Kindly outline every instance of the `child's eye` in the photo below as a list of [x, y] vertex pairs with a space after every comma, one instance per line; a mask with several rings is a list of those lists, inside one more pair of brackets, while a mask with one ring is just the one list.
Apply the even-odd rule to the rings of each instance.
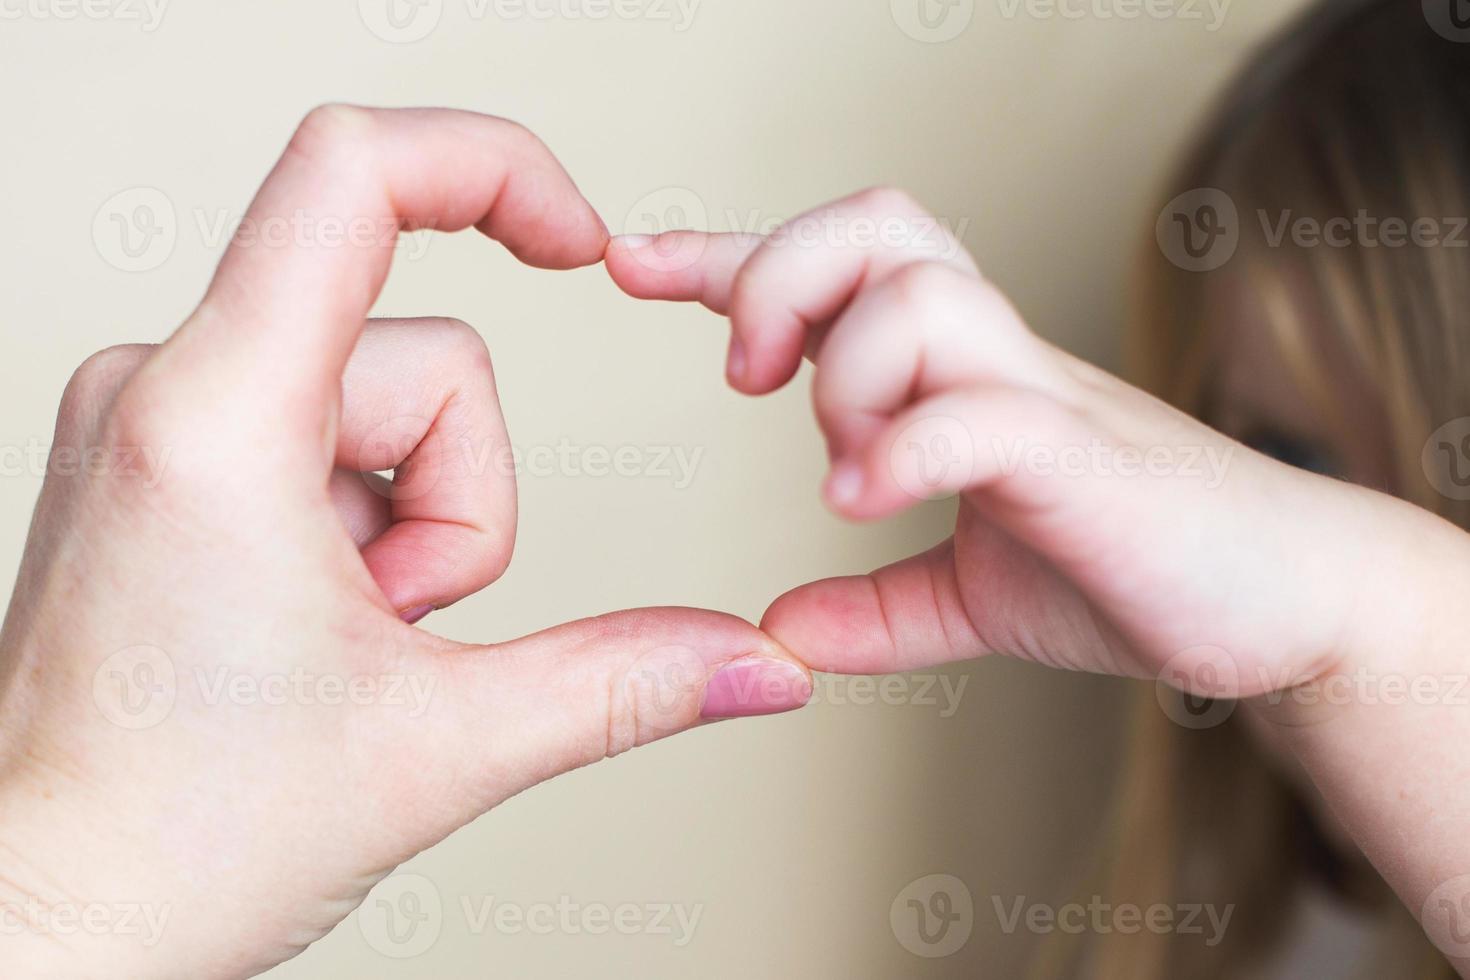
[[1332, 453], [1308, 441], [1271, 430], [1258, 430], [1242, 440], [1249, 447], [1288, 465], [1310, 472], [1326, 476], [1341, 476], [1341, 468]]

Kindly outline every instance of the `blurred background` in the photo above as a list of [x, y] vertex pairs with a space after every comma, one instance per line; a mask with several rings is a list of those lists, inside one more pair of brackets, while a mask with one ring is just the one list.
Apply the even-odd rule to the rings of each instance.
[[[1253, 44], [1302, 5], [1296, 0], [358, 0], [205, 3], [198, 0], [0, 0], [0, 123], [5, 131], [0, 366], [0, 577], [13, 581], [64, 381], [89, 352], [115, 343], [163, 340], [195, 304], [253, 192], [303, 114], [319, 102], [453, 106], [516, 118], [543, 136], [616, 232], [689, 225], [756, 231], [868, 184], [903, 186], [955, 229], [1042, 335], [1115, 369], [1129, 259], [1154, 224], [1153, 191], [1210, 95]], [[886, 681], [821, 677], [813, 707], [794, 715], [711, 727], [560, 779], [518, 797], [406, 866], [327, 939], [271, 976], [289, 978], [686, 977], [1015, 977], [1042, 936], [1010, 920], [1015, 907], [1067, 902], [1090, 856], [1119, 758], [1119, 717], [1129, 685], [994, 661]], [[424, 624], [455, 639], [490, 642], [624, 606], [679, 604], [726, 610], [756, 620], [773, 596], [812, 578], [867, 570], [926, 547], [948, 534], [952, 510], [942, 504], [879, 528], [844, 527], [817, 499], [825, 458], [808, 406], [808, 374], [772, 398], [743, 399], [723, 387], [724, 324], [699, 308], [641, 305], [619, 294], [599, 268], [561, 275], [524, 269], [474, 234], [408, 240], [377, 311], [384, 315], [453, 315], [474, 324], [489, 341], [514, 442], [538, 464], [521, 475], [522, 513], [517, 558], [503, 581]], [[627, 446], [637, 449], [638, 473], [590, 475], [598, 458]]]

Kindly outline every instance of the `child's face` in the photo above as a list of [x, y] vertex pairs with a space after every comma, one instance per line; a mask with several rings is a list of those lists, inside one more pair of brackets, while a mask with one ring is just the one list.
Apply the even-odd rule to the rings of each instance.
[[[1337, 333], [1316, 323], [1310, 355], [1321, 359], [1313, 366], [1330, 387], [1331, 411], [1317, 406], [1290, 367], [1258, 303], [1242, 289], [1221, 308], [1232, 315], [1217, 332], [1219, 352], [1213, 365], [1210, 423], [1224, 433], [1287, 464], [1393, 493], [1392, 442], [1371, 386], [1354, 367]], [[1280, 732], [1249, 710], [1242, 717], [1268, 757], [1280, 768], [1309, 802], [1321, 828], [1343, 854], [1358, 850], [1349, 835], [1342, 829], [1293, 755], [1283, 746]]]
[[1255, 449], [1291, 465], [1388, 492], [1394, 492], [1391, 436], [1369, 382], [1352, 362], [1336, 331], [1317, 323], [1304, 356], [1319, 360], [1310, 366], [1327, 384], [1329, 405], [1323, 405], [1302, 388], [1254, 296], [1239, 291], [1226, 305], [1230, 315], [1221, 329], [1210, 400], [1210, 424]]

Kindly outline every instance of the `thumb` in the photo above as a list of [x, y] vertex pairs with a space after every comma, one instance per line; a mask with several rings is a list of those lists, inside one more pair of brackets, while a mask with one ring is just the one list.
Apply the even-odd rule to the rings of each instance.
[[662, 608], [621, 612], [564, 625], [517, 640], [486, 647], [463, 647], [440, 653], [437, 736], [452, 744], [435, 747], [449, 753], [456, 782], [470, 788], [472, 817], [520, 791], [552, 777], [712, 720], [772, 714], [797, 709], [809, 701], [813, 689], [810, 671], [764, 633], [737, 617], [694, 609]]

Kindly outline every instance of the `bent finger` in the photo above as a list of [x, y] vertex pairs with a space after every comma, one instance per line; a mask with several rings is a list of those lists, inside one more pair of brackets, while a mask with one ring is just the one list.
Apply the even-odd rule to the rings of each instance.
[[[979, 276], [973, 261], [953, 234], [905, 193], [874, 188], [800, 215], [763, 240], [747, 235], [706, 236], [680, 231], [648, 241], [634, 240], [610, 250], [610, 272], [630, 293], [655, 298], [695, 300], [730, 314], [733, 333], [727, 373], [735, 388], [754, 395], [781, 388], [794, 375], [804, 354], [865, 284], [914, 261], [938, 261], [968, 275]], [[674, 258], [659, 258], [659, 248]]]
[[400, 230], [455, 231], [473, 226], [501, 242], [524, 263], [545, 268], [570, 268], [598, 262], [607, 244], [606, 228], [553, 156], [535, 136], [515, 123], [473, 113], [439, 109], [368, 109], [332, 105], [314, 111], [304, 120], [252, 203], [199, 309], [168, 343], [168, 357], [186, 363], [216, 401], [246, 396], [255, 415], [264, 399], [282, 403], [284, 418], [298, 421], [297, 432], [314, 432], [388, 272]]
[[[517, 497], [508, 436], [499, 403], [490, 357], [482, 339], [470, 326], [449, 319], [375, 320], [364, 330], [344, 372], [342, 420], [336, 446], [336, 470], [359, 473], [365, 489], [384, 494], [390, 523], [361, 548], [364, 562], [393, 608], [410, 620], [459, 600], [497, 580], [510, 562], [516, 533]], [[385, 485], [375, 473], [392, 469], [393, 480]]]

